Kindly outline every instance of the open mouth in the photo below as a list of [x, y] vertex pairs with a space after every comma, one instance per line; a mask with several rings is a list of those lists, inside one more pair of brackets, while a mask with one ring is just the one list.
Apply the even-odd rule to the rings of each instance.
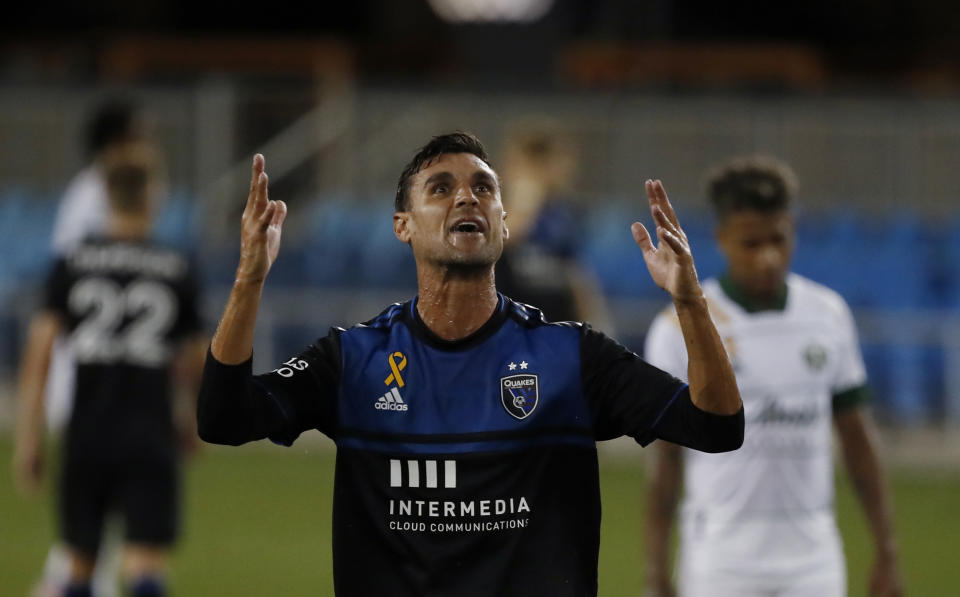
[[479, 219], [471, 218], [467, 218], [465, 219], [457, 220], [451, 228], [451, 232], [466, 233], [483, 233], [483, 227], [482, 223]]

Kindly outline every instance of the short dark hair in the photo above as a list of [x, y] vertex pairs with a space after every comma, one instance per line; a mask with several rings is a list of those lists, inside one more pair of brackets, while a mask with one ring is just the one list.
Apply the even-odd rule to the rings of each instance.
[[409, 181], [414, 176], [424, 167], [443, 154], [466, 153], [474, 155], [492, 168], [486, 152], [480, 140], [474, 135], [468, 132], [458, 131], [436, 136], [420, 149], [406, 166], [400, 176], [397, 185], [395, 200], [395, 211], [400, 212], [407, 211], [409, 207]]
[[746, 210], [765, 212], [771, 212], [788, 209], [797, 188], [797, 181], [794, 172], [786, 163], [769, 156], [751, 156], [734, 158], [711, 171], [707, 178], [707, 195], [717, 217], [722, 218], [733, 213]]
[[137, 122], [138, 110], [131, 102], [122, 99], [114, 98], [106, 101], [99, 106], [88, 121], [86, 127], [86, 150], [91, 157], [95, 156], [112, 144], [128, 140], [135, 134], [135, 123]]

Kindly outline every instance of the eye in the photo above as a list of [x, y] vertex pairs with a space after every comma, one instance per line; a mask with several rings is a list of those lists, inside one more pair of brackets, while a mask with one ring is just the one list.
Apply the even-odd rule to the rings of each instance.
[[474, 188], [476, 192], [484, 194], [490, 193], [491, 189], [489, 185], [485, 183], [477, 183]]
[[449, 188], [447, 184], [443, 183], [439, 183], [433, 187], [433, 194], [444, 194], [448, 192]]

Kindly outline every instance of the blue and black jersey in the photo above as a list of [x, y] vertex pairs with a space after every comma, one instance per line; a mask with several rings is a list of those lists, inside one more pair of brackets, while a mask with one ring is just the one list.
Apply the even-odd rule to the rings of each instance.
[[734, 449], [743, 437], [743, 416], [711, 416], [692, 405], [686, 385], [585, 324], [546, 322], [538, 310], [501, 296], [493, 317], [470, 337], [451, 342], [439, 338], [419, 319], [415, 301], [391, 306], [376, 318], [346, 330], [337, 329], [269, 374], [252, 376], [250, 362], [229, 367], [208, 356], [198, 415], [201, 435], [210, 442], [236, 444], [265, 437], [289, 445], [305, 430], [318, 429], [335, 440], [338, 449], [334, 494], [334, 572], [336, 593], [343, 596], [491, 596], [526, 595], [579, 596], [596, 594], [601, 509], [595, 441], [630, 435], [644, 446], [658, 437], [707, 450]]

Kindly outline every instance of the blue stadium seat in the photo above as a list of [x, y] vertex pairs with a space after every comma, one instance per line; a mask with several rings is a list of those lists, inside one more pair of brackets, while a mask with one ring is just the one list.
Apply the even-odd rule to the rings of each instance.
[[587, 235], [581, 254], [586, 265], [593, 270], [604, 292], [609, 295], [620, 296], [653, 296], [660, 291], [651, 280], [639, 250], [632, 238], [629, 228], [631, 223], [644, 216], [637, 213], [636, 206], [619, 204], [609, 204], [591, 213], [587, 223]]
[[393, 211], [392, 207], [373, 206], [358, 210], [355, 216], [358, 221], [363, 221], [363, 235], [357, 239], [359, 258], [359, 281], [364, 287], [383, 288], [403, 288], [416, 291], [416, 268], [410, 248], [399, 241], [394, 234], [392, 219]]
[[858, 247], [863, 241], [863, 234], [860, 219], [857, 215], [849, 212], [837, 212], [828, 214], [802, 215], [797, 221], [797, 243], [792, 269], [798, 273], [827, 286], [840, 293], [852, 305], [861, 305], [864, 299], [860, 291], [857, 274], [853, 273], [858, 259]]
[[197, 202], [195, 197], [185, 191], [172, 192], [159, 206], [154, 223], [154, 236], [162, 243], [187, 251], [195, 245], [197, 237]]
[[307, 216], [307, 231], [303, 246], [304, 254], [302, 275], [305, 283], [325, 286], [349, 286], [357, 283], [360, 246], [368, 231], [366, 221], [357, 217], [356, 210], [349, 202], [340, 200], [319, 202], [312, 208]]
[[936, 253], [940, 267], [940, 297], [942, 306], [955, 312], [960, 311], [960, 214], [942, 228]]

